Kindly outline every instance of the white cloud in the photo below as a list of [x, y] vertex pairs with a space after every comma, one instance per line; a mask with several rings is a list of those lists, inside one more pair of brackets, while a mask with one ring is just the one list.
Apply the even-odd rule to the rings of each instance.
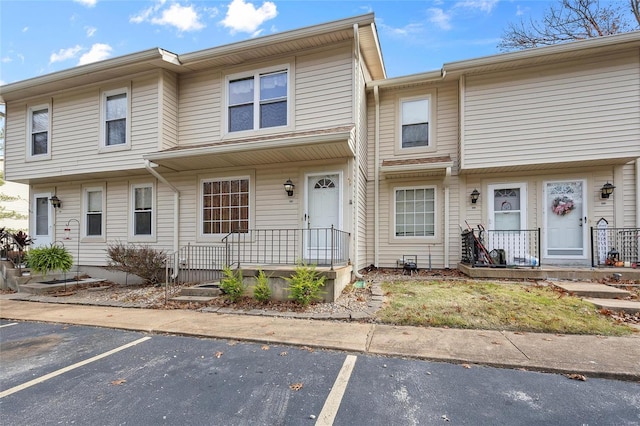
[[52, 64], [57, 62], [61, 62], [75, 57], [82, 51], [82, 47], [79, 45], [77, 45], [72, 47], [64, 49], [61, 49], [57, 52], [55, 52], [50, 55], [50, 59], [49, 63]]
[[451, 14], [445, 13], [442, 9], [438, 8], [432, 8], [427, 10], [430, 16], [428, 21], [436, 25], [441, 29], [445, 30], [449, 30], [452, 28], [451, 21]]
[[[158, 0], [155, 4], [148, 8], [143, 10], [136, 15], [130, 17], [129, 22], [134, 23], [139, 23], [148, 22], [155, 25], [163, 25], [175, 27], [180, 31], [195, 31], [200, 30], [206, 26], [201, 22], [200, 15], [193, 6], [183, 6], [177, 3], [170, 4], [168, 8], [164, 8], [167, 3], [166, 0]], [[205, 12], [215, 17], [218, 13], [217, 8], [206, 8]]]
[[181, 31], [196, 31], [202, 29], [205, 25], [200, 22], [200, 18], [198, 14], [192, 6], [182, 6], [178, 4], [173, 4], [167, 9], [163, 10], [160, 18], [151, 18], [151, 23], [161, 25], [167, 25], [176, 27]]
[[85, 28], [86, 32], [86, 36], [90, 38], [91, 37], [96, 33], [97, 29], [98, 28], [88, 26], [86, 27]]
[[90, 51], [82, 55], [78, 61], [78, 65], [83, 65], [103, 60], [109, 58], [111, 55], [112, 48], [107, 44], [100, 43], [96, 43], [91, 47]]
[[380, 19], [376, 19], [376, 23], [379, 28], [387, 34], [394, 37], [411, 37], [424, 31], [424, 25], [417, 23], [408, 24], [403, 27], [394, 27], [387, 25]]
[[0, 58], [0, 62], [5, 63], [9, 63], [13, 61], [11, 57], [7, 56]]
[[455, 7], [463, 8], [468, 9], [478, 9], [483, 12], [490, 13], [497, 4], [499, 0], [464, 0], [456, 3]]
[[226, 16], [221, 22], [224, 26], [230, 29], [232, 34], [236, 32], [243, 32], [251, 34], [255, 36], [259, 35], [262, 31], [259, 27], [265, 22], [276, 17], [278, 12], [274, 3], [269, 1], [264, 2], [258, 9], [253, 4], [245, 2], [244, 0], [234, 0], [229, 4]]
[[22, 30], [23, 34], [24, 33], [29, 31], [29, 27], [27, 26], [28, 27], [24, 27]]
[[97, 4], [97, 0], [73, 0], [76, 2], [88, 7], [93, 7]]

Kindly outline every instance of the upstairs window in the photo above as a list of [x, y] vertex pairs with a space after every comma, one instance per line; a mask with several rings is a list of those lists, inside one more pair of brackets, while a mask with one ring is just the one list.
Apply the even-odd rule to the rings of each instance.
[[133, 222], [133, 236], [152, 236], [153, 232], [153, 184], [140, 184], [132, 186]]
[[28, 125], [29, 125], [28, 134], [28, 156], [34, 158], [49, 158], [50, 152], [50, 110], [48, 105], [42, 105], [29, 108]]
[[103, 92], [102, 99], [102, 148], [110, 149], [128, 147], [129, 143], [130, 111], [129, 90], [125, 88], [111, 91]]
[[248, 131], [281, 126], [286, 126], [288, 122], [288, 70], [280, 70], [270, 72], [261, 72], [236, 78], [230, 78], [228, 84], [228, 132]]
[[422, 98], [418, 99], [409, 99], [401, 100], [401, 147], [406, 148], [425, 147], [429, 146], [429, 128], [430, 102], [430, 98]]

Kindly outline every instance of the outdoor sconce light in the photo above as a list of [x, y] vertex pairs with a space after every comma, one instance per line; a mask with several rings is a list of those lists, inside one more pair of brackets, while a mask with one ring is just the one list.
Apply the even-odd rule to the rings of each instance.
[[61, 200], [55, 195], [53, 195], [49, 200], [53, 208], [56, 209], [61, 207]]
[[610, 195], [614, 192], [615, 186], [608, 182], [601, 187], [601, 198], [606, 199], [608, 199]]
[[472, 204], [476, 204], [478, 199], [480, 195], [480, 192], [476, 189], [475, 189], [471, 192], [470, 196]]
[[293, 196], [295, 186], [291, 180], [289, 178], [284, 184], [284, 188], [287, 193], [288, 196]]

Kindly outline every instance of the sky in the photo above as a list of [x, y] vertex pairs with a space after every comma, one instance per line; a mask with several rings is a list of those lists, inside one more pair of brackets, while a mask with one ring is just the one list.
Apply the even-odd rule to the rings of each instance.
[[360, 1], [276, 0], [269, 1], [257, 0], [202, 1], [184, 0], [39, 0], [0, 0], [0, 85], [27, 79], [89, 63], [158, 47], [180, 54], [187, 53], [270, 34], [374, 12], [388, 77], [395, 77], [440, 69], [444, 63], [500, 53], [497, 45], [508, 23], [540, 17], [553, 1], [543, 0], [450, 0], [396, 1], [378, 0]]

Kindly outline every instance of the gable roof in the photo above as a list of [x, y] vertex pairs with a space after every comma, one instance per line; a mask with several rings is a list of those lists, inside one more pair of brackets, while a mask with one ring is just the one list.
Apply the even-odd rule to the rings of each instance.
[[249, 61], [272, 57], [276, 55], [290, 54], [307, 49], [331, 45], [345, 41], [357, 39], [360, 45], [360, 53], [371, 74], [372, 79], [385, 79], [386, 75], [374, 20], [374, 13], [358, 16], [274, 34], [185, 54], [179, 55], [160, 48], [155, 48], [68, 69], [45, 75], [9, 84], [0, 87], [0, 103], [16, 99], [37, 96], [56, 91], [99, 82], [132, 74], [159, 69], [167, 69], [177, 73], [190, 72], [212, 67], [231, 66]]

